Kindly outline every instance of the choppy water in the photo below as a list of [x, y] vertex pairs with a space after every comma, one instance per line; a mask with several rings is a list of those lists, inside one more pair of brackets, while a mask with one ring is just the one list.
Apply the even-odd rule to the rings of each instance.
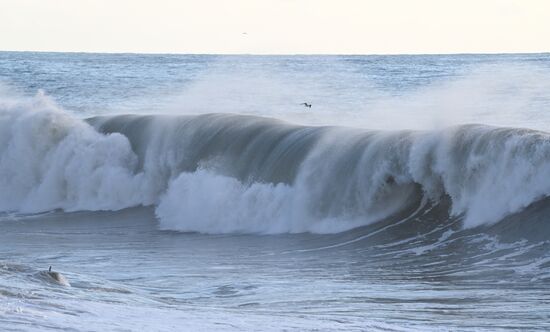
[[[550, 328], [550, 257], [549, 250], [550, 138], [547, 111], [550, 107], [550, 55], [360, 56], [207, 56], [4, 53], [0, 53], [0, 323], [3, 330], [398, 330], [546, 330]], [[45, 271], [50, 266], [64, 274], [72, 286], [59, 285]], [[302, 102], [313, 103], [311, 110], [301, 106]]]

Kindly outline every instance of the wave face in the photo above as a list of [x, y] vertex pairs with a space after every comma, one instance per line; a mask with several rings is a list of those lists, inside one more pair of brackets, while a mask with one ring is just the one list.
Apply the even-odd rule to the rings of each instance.
[[165, 229], [211, 233], [239, 232], [248, 233], [271, 233], [302, 232], [335, 233], [401, 215], [406, 211], [413, 211], [428, 201], [435, 205], [443, 198], [450, 197], [449, 215], [462, 217], [466, 228], [495, 223], [550, 194], [550, 135], [533, 130], [471, 125], [459, 126], [436, 131], [373, 131], [340, 127], [322, 127], [300, 126], [268, 118], [227, 114], [211, 114], [191, 116], [121, 115], [90, 118], [84, 121], [70, 116], [45, 97], [39, 96], [30, 101], [3, 101], [0, 110], [0, 210], [31, 213], [60, 209], [67, 211], [90, 210], [116, 210], [139, 205], [154, 205], [161, 227]]

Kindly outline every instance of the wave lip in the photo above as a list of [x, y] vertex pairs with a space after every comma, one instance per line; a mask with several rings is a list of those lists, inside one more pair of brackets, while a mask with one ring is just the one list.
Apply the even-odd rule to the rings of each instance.
[[67, 211], [88, 210], [116, 210], [139, 205], [155, 205], [161, 228], [210, 233], [242, 232], [265, 233], [306, 232], [334, 233], [368, 224], [397, 214], [426, 198], [436, 203], [443, 197], [451, 197], [451, 216], [462, 216], [466, 227], [494, 223], [550, 194], [550, 134], [533, 130], [472, 125], [459, 126], [435, 131], [375, 131], [337, 127], [300, 126], [268, 118], [227, 114], [212, 114], [192, 116], [128, 115], [96, 117], [83, 121], [70, 116], [45, 97], [38, 96], [30, 100], [0, 104], [0, 210], [32, 213], [58, 209]]

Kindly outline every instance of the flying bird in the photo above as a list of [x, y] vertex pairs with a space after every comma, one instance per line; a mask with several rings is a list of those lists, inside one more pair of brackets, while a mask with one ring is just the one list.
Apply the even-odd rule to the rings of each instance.
[[312, 104], [307, 104], [309, 103], [305, 102], [300, 105], [303, 105], [308, 108], [311, 108], [312, 106]]

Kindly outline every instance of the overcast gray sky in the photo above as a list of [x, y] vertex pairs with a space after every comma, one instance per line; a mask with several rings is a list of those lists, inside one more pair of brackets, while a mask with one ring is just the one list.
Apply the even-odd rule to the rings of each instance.
[[0, 50], [108, 52], [182, 53], [310, 54], [314, 53], [335, 54], [441, 53], [550, 52], [550, 0], [298, 0], [72, 0], [0, 0]]

